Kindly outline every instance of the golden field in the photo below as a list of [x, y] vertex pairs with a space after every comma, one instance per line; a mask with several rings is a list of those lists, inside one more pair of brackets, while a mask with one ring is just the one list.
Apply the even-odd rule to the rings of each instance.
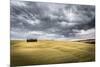
[[84, 62], [95, 61], [95, 44], [92, 44], [80, 42], [65, 41], [61, 41], [47, 40], [40, 40], [36, 42], [28, 42], [24, 40], [11, 40], [11, 65], [16, 66], [34, 65], [45, 64], [51, 64], [66, 63], [80, 62]]

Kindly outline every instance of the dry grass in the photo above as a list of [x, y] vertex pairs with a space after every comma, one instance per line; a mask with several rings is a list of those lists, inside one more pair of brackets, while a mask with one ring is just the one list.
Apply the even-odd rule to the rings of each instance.
[[95, 59], [95, 45], [93, 44], [83, 43], [79, 42], [61, 41], [49, 41], [45, 40], [36, 42], [27, 42], [23, 40], [24, 41], [19, 41], [11, 40], [11, 65], [18, 66], [28, 65], [43, 64], [49, 64], [62, 63], [66, 63], [79, 62], [83, 62], [94, 61]]

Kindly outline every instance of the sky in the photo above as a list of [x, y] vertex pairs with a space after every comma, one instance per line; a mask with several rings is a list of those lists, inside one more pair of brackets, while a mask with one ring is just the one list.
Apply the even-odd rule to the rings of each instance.
[[37, 2], [25, 1], [11, 0], [10, 10], [11, 10], [10, 16], [11, 24], [11, 31], [10, 36], [11, 34], [11, 39], [32, 39], [30, 38], [37, 39], [65, 39], [69, 40], [70, 39], [91, 39], [95, 38], [95, 6], [93, 5], [87, 5], [71, 4], [67, 4], [55, 3], [41, 2]]

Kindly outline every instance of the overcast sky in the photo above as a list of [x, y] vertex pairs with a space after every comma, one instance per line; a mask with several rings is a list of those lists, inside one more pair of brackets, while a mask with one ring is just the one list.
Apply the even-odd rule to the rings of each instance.
[[11, 3], [11, 39], [25, 39], [30, 38], [47, 39], [80, 39], [95, 38], [95, 6], [91, 5], [82, 5], [66, 4], [52, 3], [40, 2], [36, 2], [26, 1], [28, 2], [22, 1], [18, 1], [12, 0]]

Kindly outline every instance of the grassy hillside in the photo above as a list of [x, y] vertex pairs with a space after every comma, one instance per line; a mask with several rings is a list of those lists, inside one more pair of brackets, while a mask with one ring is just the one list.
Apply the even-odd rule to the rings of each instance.
[[36, 42], [27, 42], [23, 40], [24, 41], [11, 40], [11, 65], [21, 66], [26, 65], [44, 64], [51, 64], [62, 63], [66, 63], [79, 62], [94, 61], [95, 59], [95, 45], [93, 44], [84, 43], [78, 42], [62, 41], [53, 41], [43, 40]]

